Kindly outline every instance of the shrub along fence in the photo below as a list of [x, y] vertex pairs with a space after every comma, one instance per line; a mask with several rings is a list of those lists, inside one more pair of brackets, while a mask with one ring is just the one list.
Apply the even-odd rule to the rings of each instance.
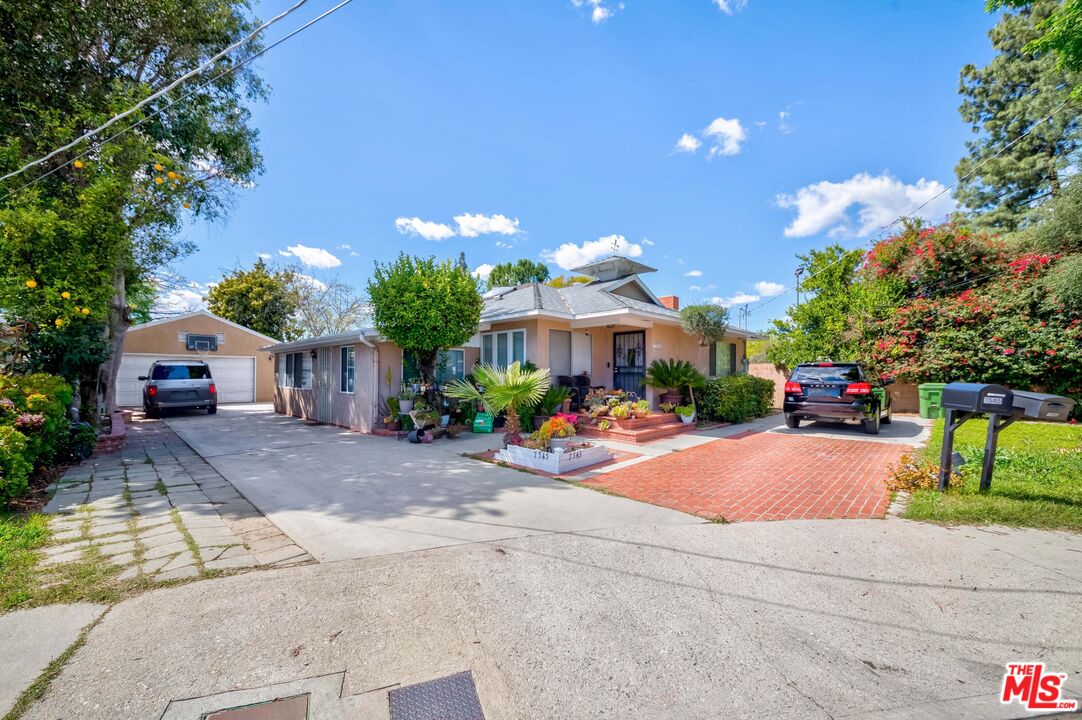
[[73, 387], [61, 377], [45, 374], [32, 374], [21, 376], [0, 376], [0, 504], [11, 501], [26, 492], [30, 475], [36, 470], [73, 459], [78, 455], [80, 445], [93, 444], [95, 435], [93, 429], [84, 425], [74, 432], [68, 414], [73, 395]]
[[710, 421], [737, 423], [743, 422], [750, 418], [761, 417], [769, 414], [773, 402], [775, 385], [773, 381], [749, 375], [732, 375], [709, 380], [703, 389], [699, 401], [699, 410], [702, 417]]

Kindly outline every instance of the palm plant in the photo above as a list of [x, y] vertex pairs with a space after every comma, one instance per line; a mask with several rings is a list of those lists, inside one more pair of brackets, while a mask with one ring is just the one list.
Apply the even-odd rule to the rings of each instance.
[[[550, 386], [549, 369], [523, 369], [518, 361], [504, 367], [488, 364], [479, 364], [474, 371], [475, 384], [462, 380], [453, 380], [445, 385], [444, 394], [453, 398], [483, 403], [486, 409], [494, 413], [506, 410], [505, 435], [505, 444], [519, 444], [521, 427], [515, 406], [536, 405], [542, 398]], [[483, 393], [478, 389], [478, 385], [484, 389]]]
[[670, 392], [681, 392], [685, 387], [689, 391], [692, 406], [695, 404], [694, 395], [694, 388], [705, 385], [706, 379], [702, 374], [690, 361], [671, 359], [665, 360], [659, 359], [652, 362], [647, 371], [645, 378], [645, 383], [652, 387], [666, 390]]

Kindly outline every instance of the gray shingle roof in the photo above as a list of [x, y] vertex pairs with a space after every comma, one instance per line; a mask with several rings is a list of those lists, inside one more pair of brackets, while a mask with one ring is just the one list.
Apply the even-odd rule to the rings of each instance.
[[609, 282], [595, 282], [587, 284], [577, 284], [562, 288], [555, 288], [538, 283], [530, 283], [518, 286], [501, 293], [492, 293], [486, 298], [481, 317], [483, 321], [535, 311], [544, 311], [570, 315], [583, 315], [618, 311], [627, 309], [679, 319], [679, 313], [655, 304], [615, 294], [609, 290], [624, 283]]

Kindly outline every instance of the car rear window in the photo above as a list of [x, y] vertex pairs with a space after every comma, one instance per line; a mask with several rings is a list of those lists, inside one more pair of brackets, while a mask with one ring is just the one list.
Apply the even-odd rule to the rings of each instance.
[[792, 374], [791, 381], [801, 383], [857, 382], [863, 380], [859, 367], [855, 365], [833, 365], [831, 366], [798, 366]]
[[156, 365], [153, 370], [151, 379], [156, 380], [175, 380], [206, 379], [210, 378], [209, 367], [200, 365], [198, 366], [190, 365]]

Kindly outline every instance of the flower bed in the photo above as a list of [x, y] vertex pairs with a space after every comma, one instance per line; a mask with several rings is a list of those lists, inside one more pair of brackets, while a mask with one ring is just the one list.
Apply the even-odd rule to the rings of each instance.
[[613, 456], [606, 447], [599, 445], [586, 445], [567, 450], [559, 450], [552, 452], [511, 445], [497, 453], [497, 460], [520, 466], [553, 474], [565, 473], [611, 460]]

